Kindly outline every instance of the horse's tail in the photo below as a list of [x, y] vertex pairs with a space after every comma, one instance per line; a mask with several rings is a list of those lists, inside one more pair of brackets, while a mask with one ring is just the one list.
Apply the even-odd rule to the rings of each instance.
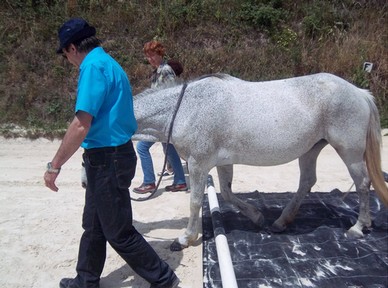
[[368, 171], [369, 176], [372, 182], [374, 188], [381, 201], [383, 202], [385, 206], [388, 206], [388, 189], [385, 183], [382, 171], [381, 164], [381, 131], [379, 114], [377, 108], [372, 97], [369, 93], [366, 98], [370, 108], [370, 116], [367, 134], [366, 144], [365, 159]]

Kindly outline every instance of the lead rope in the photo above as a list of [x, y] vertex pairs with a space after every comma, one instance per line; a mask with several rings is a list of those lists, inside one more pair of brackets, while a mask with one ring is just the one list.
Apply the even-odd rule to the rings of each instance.
[[175, 119], [181, 103], [183, 98], [184, 93], [188, 84], [185, 82], [182, 87], [174, 112], [170, 125], [168, 133], [168, 138], [167, 138], [165, 155], [164, 162], [161, 175], [160, 176], [156, 186], [149, 196], [141, 198], [132, 198], [131, 196], [131, 200], [141, 202], [141, 201], [145, 201], [151, 199], [157, 191], [162, 179], [164, 173], [166, 168], [167, 160], [168, 147], [170, 143], [170, 140], [172, 132]]

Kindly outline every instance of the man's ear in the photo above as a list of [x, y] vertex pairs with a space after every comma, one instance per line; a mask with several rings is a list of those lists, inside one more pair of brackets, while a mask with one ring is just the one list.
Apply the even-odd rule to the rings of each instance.
[[76, 46], [72, 43], [68, 46], [68, 52], [73, 53], [77, 52], [77, 50]]
[[66, 51], [67, 53], [71, 53], [75, 48], [74, 44], [71, 44], [69, 45], [62, 50]]

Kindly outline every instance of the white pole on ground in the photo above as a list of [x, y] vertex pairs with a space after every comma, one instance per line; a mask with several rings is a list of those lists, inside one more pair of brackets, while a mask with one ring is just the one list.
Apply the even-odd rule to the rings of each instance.
[[221, 214], [212, 176], [208, 175], [207, 189], [209, 205], [211, 214], [214, 233], [216, 246], [217, 254], [220, 270], [222, 283], [222, 288], [238, 288], [237, 282], [230, 253], [229, 247], [223, 226]]

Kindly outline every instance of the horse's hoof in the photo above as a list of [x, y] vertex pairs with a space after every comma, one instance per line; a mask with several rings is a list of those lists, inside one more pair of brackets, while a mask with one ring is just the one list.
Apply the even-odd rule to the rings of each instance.
[[187, 248], [187, 246], [185, 246], [181, 244], [180, 244], [178, 240], [174, 240], [172, 244], [170, 246], [170, 251], [176, 252], [177, 251], [181, 251], [185, 248]]
[[353, 239], [359, 239], [364, 237], [364, 235], [362, 231], [362, 230], [359, 229], [353, 226], [354, 227], [352, 227], [347, 231], [346, 232], [346, 236]]
[[263, 228], [264, 226], [265, 220], [264, 216], [260, 213], [258, 217], [253, 221], [255, 225], [259, 227], [259, 228]]
[[286, 225], [282, 225], [275, 222], [274, 222], [270, 228], [270, 231], [274, 233], [279, 233], [283, 232], [286, 228]]

